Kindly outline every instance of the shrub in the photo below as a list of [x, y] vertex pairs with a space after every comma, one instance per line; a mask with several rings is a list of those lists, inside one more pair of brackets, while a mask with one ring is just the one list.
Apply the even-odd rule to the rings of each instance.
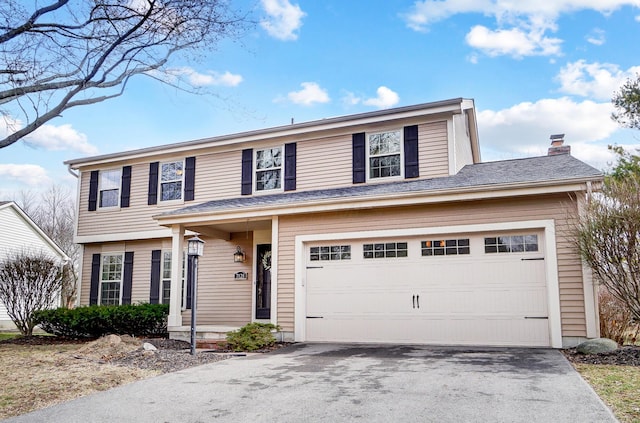
[[600, 287], [598, 299], [600, 316], [600, 327], [601, 337], [612, 339], [620, 345], [627, 343], [635, 344], [640, 329], [640, 325], [634, 323], [632, 313], [621, 300], [615, 297], [604, 287]]
[[246, 325], [236, 331], [229, 332], [226, 334], [227, 346], [234, 351], [255, 351], [275, 344], [276, 340], [272, 332], [274, 330], [279, 330], [279, 327], [270, 323], [266, 324], [253, 322]]
[[36, 253], [24, 251], [20, 251], [9, 255], [0, 262], [0, 300], [6, 307], [7, 313], [13, 322], [23, 335], [31, 336], [36, 323], [34, 317], [35, 312], [52, 307], [59, 295], [62, 285], [62, 280], [59, 263], [43, 252]]
[[107, 334], [112, 334], [138, 336], [167, 336], [167, 316], [169, 312], [169, 306], [161, 304], [139, 304], [137, 305], [103, 306], [89, 306], [72, 309], [60, 308], [52, 310], [46, 310], [38, 311], [35, 315], [35, 319], [42, 329], [49, 333], [60, 336], [74, 338], [97, 338]]

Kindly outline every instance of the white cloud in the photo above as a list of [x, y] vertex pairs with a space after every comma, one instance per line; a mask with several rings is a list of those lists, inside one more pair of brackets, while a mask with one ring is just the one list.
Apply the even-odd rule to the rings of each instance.
[[179, 77], [185, 77], [190, 85], [197, 87], [208, 86], [227, 86], [234, 87], [238, 85], [243, 81], [243, 77], [240, 75], [233, 74], [228, 71], [221, 73], [213, 71], [207, 71], [207, 73], [200, 73], [189, 67], [181, 67], [167, 70], [167, 73], [172, 76]]
[[307, 14], [297, 5], [292, 4], [287, 0], [261, 0], [262, 5], [268, 17], [259, 24], [266, 30], [268, 34], [275, 38], [282, 40], [296, 40], [298, 36], [297, 32], [302, 25], [302, 18]]
[[[85, 134], [79, 132], [73, 128], [71, 124], [65, 124], [57, 126], [49, 124], [44, 124], [33, 132], [22, 139], [25, 144], [34, 148], [41, 148], [50, 151], [59, 151], [68, 150], [91, 155], [99, 153], [97, 147], [89, 143]], [[0, 137], [4, 137], [24, 127], [22, 122], [9, 116], [5, 115], [0, 120]]]
[[4, 180], [8, 180], [21, 183], [31, 187], [38, 187], [52, 183], [47, 174], [46, 170], [40, 166], [31, 164], [0, 164], [0, 177]]
[[609, 102], [601, 103], [590, 101], [575, 102], [566, 97], [556, 99], [543, 99], [536, 102], [524, 102], [502, 110], [484, 110], [478, 113], [478, 125], [483, 147], [483, 160], [492, 160], [510, 157], [545, 155], [550, 144], [549, 137], [552, 134], [564, 133], [566, 142], [572, 147], [572, 155], [593, 164], [600, 157], [604, 166], [606, 159], [604, 152], [606, 148], [606, 140], [620, 128], [609, 118], [613, 107]]
[[399, 97], [397, 93], [388, 88], [384, 86], [380, 86], [377, 90], [377, 97], [367, 99], [363, 101], [363, 104], [376, 107], [382, 109], [391, 107], [395, 105], [399, 102]]
[[[404, 17], [409, 27], [417, 31], [427, 31], [430, 25], [447, 19], [454, 15], [472, 13], [493, 17], [497, 26], [494, 30], [483, 26], [475, 26], [467, 35], [466, 40], [472, 47], [481, 49], [491, 55], [512, 55], [518, 57], [529, 55], [560, 55], [560, 39], [549, 37], [547, 33], [556, 31], [556, 21], [560, 15], [582, 10], [592, 10], [606, 15], [624, 6], [640, 7], [639, 0], [558, 0], [550, 1], [528, 0], [422, 0], [414, 3], [412, 8]], [[595, 32], [588, 41], [595, 43], [604, 42], [604, 36]]]
[[556, 55], [560, 54], [560, 47], [562, 40], [555, 38], [544, 37], [544, 30], [540, 28], [534, 28], [528, 31], [519, 28], [491, 30], [481, 25], [478, 25], [473, 27], [466, 36], [466, 41], [470, 46], [483, 51], [490, 56], [508, 55], [519, 58], [524, 56], [543, 55]]
[[330, 98], [326, 90], [322, 88], [315, 82], [301, 82], [302, 90], [288, 93], [287, 98], [294, 103], [309, 106], [315, 103], [329, 103]]
[[625, 71], [620, 69], [618, 65], [594, 62], [595, 63], [588, 63], [584, 60], [579, 60], [568, 64], [562, 68], [556, 78], [561, 83], [560, 91], [567, 94], [591, 97], [601, 100], [609, 100], [624, 82], [629, 78], [633, 78], [636, 74], [640, 73], [640, 66], [632, 67]]
[[35, 148], [42, 148], [46, 150], [53, 151], [71, 150], [90, 155], [98, 153], [98, 148], [88, 142], [86, 135], [77, 131], [69, 124], [65, 124], [57, 126], [45, 124], [31, 134], [24, 138], [24, 143]]
[[601, 45], [602, 45], [606, 42], [606, 38], [605, 31], [602, 31], [604, 30], [598, 28], [594, 28], [587, 36], [586, 39], [589, 43], [600, 46]]

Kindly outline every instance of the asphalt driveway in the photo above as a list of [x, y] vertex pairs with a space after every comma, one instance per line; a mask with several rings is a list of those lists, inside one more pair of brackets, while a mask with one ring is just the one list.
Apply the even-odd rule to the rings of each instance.
[[8, 422], [154, 422], [339, 422], [348, 421], [381, 422], [616, 422], [611, 413], [558, 351], [542, 349], [465, 348], [404, 346], [301, 344], [268, 354], [227, 360], [145, 380], [8, 420]]

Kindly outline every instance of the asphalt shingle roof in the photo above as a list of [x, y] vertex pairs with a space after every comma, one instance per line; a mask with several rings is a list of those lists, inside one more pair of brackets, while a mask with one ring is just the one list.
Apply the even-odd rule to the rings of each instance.
[[387, 183], [367, 184], [331, 189], [283, 193], [268, 195], [251, 196], [217, 200], [186, 207], [162, 214], [161, 216], [177, 216], [185, 214], [224, 211], [230, 211], [235, 209], [287, 204], [352, 197], [380, 196], [380, 195], [429, 191], [522, 183], [533, 183], [592, 178], [602, 176], [602, 172], [569, 155], [556, 155], [481, 163], [466, 166], [453, 176], [416, 180], [407, 180]]

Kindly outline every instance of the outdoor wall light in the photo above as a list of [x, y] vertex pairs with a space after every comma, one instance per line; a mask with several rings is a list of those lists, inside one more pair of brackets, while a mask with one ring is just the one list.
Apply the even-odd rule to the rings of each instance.
[[236, 251], [233, 256], [234, 256], [234, 262], [237, 263], [242, 263], [244, 262], [246, 257], [244, 252], [240, 246], [236, 246]]

